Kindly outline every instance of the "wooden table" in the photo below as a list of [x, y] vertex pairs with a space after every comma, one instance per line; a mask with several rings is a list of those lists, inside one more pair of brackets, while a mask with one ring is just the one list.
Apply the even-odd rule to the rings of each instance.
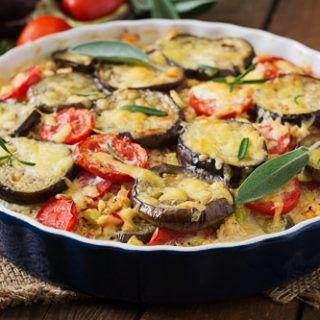
[[[187, 319], [238, 320], [320, 320], [320, 312], [315, 310], [304, 304], [296, 301], [286, 305], [279, 305], [260, 295], [232, 301], [202, 305], [169, 306], [165, 305], [137, 305], [125, 303], [118, 303], [95, 299], [84, 300], [64, 304], [46, 305], [38, 304], [28, 307], [21, 306], [7, 309], [0, 314], [0, 319], [31, 320], [64, 320], [68, 319], [85, 320], [159, 320]], [[199, 18], [204, 20], [228, 22], [245, 26], [263, 29], [298, 40], [311, 47], [320, 50], [319, 16], [320, 10], [320, 0], [220, 0], [218, 5]]]

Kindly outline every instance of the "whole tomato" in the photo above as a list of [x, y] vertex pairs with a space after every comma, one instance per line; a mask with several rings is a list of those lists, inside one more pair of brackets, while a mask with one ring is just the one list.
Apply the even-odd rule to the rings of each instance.
[[115, 11], [118, 7], [127, 2], [126, 0], [93, 0], [95, 1], [89, 0], [62, 0], [61, 3], [62, 9], [69, 15], [73, 18], [80, 21], [88, 21], [97, 19], [110, 14]]
[[41, 37], [51, 34], [67, 30], [72, 27], [63, 19], [58, 17], [50, 16], [39, 16], [33, 20], [28, 23], [22, 31], [17, 41], [17, 45], [21, 45], [35, 40]]

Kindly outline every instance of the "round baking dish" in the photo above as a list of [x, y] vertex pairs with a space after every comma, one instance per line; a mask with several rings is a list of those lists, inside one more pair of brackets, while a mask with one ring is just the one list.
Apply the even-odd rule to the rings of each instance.
[[[29, 217], [14, 212], [0, 206], [0, 253], [15, 264], [40, 277], [66, 287], [99, 297], [137, 302], [205, 302], [248, 295], [282, 284], [300, 276], [320, 266], [320, 251], [316, 244], [320, 242], [320, 217], [305, 221], [285, 231], [261, 236], [240, 242], [212, 244], [195, 247], [182, 247], [166, 246], [140, 247], [108, 241], [91, 240], [72, 233], [48, 228]], [[241, 37], [251, 42], [257, 51], [268, 53], [286, 58], [299, 65], [309, 65], [316, 73], [320, 74], [320, 53], [294, 41], [262, 31], [221, 23], [212, 23], [187, 20], [176, 21], [168, 20], [141, 20], [137, 21], [120, 21], [80, 28], [44, 38], [30, 44], [14, 49], [0, 58], [0, 81], [5, 81], [17, 71], [50, 55], [53, 51], [91, 40], [117, 38], [127, 29], [140, 35], [144, 41], [150, 42], [174, 28], [181, 32], [186, 32], [216, 38], [224, 36]]]

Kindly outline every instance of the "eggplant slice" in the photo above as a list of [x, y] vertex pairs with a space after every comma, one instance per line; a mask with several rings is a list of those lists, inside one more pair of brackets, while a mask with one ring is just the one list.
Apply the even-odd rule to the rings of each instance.
[[86, 73], [92, 73], [94, 70], [92, 63], [93, 65], [93, 58], [86, 56], [74, 53], [67, 49], [63, 49], [65, 50], [60, 50], [55, 52], [52, 54], [52, 58], [59, 66], [66, 67], [71, 67], [74, 71]]
[[[315, 181], [319, 183], [320, 183], [320, 147], [318, 147], [310, 152], [309, 160], [307, 165], [305, 169], [306, 173]], [[320, 133], [315, 133], [308, 136], [301, 141], [300, 145], [308, 147], [312, 146], [316, 142], [320, 141]]]
[[155, 51], [149, 54], [150, 59], [153, 63], [158, 65], [158, 67], [148, 66], [150, 65], [134, 64], [108, 63], [101, 63], [96, 72], [97, 79], [101, 86], [111, 91], [118, 89], [124, 89], [128, 88], [139, 89], [145, 89], [167, 91], [178, 87], [184, 80], [184, 73], [182, 69], [178, 67], [169, 65], [163, 55], [157, 51]]
[[[265, 141], [262, 135], [251, 124], [234, 120], [219, 120], [212, 117], [201, 117], [185, 127], [179, 137], [177, 151], [177, 156], [180, 163], [192, 169], [203, 169], [214, 174], [233, 176], [239, 174], [239, 168], [247, 170], [252, 167], [256, 167], [267, 159], [268, 155]], [[239, 160], [238, 156], [239, 146], [244, 138], [249, 138], [249, 145], [243, 159]], [[229, 181], [232, 177], [227, 178]]]
[[103, 93], [99, 92], [94, 80], [88, 75], [72, 72], [74, 73], [59, 74], [45, 78], [36, 84], [30, 87], [27, 93], [27, 95], [29, 102], [37, 105], [41, 111], [49, 113], [61, 110], [62, 109], [70, 107], [80, 107], [89, 108], [92, 106], [92, 102], [100, 97], [104, 97]]
[[[174, 102], [169, 95], [156, 91], [146, 90], [124, 89], [115, 92], [109, 96], [96, 102], [95, 112], [96, 122], [96, 127], [99, 131], [116, 133], [125, 136], [147, 148], [155, 148], [164, 144], [177, 136], [181, 121], [184, 120], [184, 115], [182, 110]], [[167, 112], [168, 116], [153, 116], [140, 112], [135, 112], [118, 109], [126, 105], [140, 105]]]
[[[156, 48], [163, 52], [170, 64], [180, 66], [184, 69], [185, 73], [188, 78], [194, 78], [205, 81], [210, 79], [215, 76], [220, 77], [224, 77], [228, 75], [236, 75], [243, 71], [250, 66], [255, 55], [254, 50], [250, 43], [243, 39], [229, 37], [217, 39], [212, 39], [186, 34], [180, 34], [157, 43]], [[207, 68], [203, 66], [212, 67], [218, 69]]]
[[117, 240], [124, 243], [127, 243], [132, 236], [134, 236], [145, 244], [149, 242], [155, 230], [155, 227], [149, 223], [148, 224], [145, 220], [138, 218], [142, 221], [135, 222], [136, 227], [135, 230], [131, 231], [121, 231], [117, 232]]
[[[73, 159], [71, 151], [66, 145], [47, 142], [42, 142], [22, 137], [7, 139], [7, 145], [10, 150], [17, 157], [22, 160], [35, 163], [34, 166], [23, 164], [12, 158], [12, 163], [4, 160], [0, 161], [0, 198], [8, 202], [18, 204], [31, 204], [40, 203], [68, 188], [65, 179], [74, 179], [78, 171]], [[2, 149], [1, 156], [6, 154]]]
[[156, 187], [151, 185], [145, 180], [137, 180], [133, 188], [132, 198], [134, 203], [138, 208], [140, 217], [152, 224], [159, 227], [163, 227], [182, 232], [197, 231], [218, 224], [234, 211], [234, 205], [233, 198], [230, 192], [223, 182], [209, 175], [205, 176], [198, 175], [180, 166], [166, 165], [161, 165], [150, 169], [161, 175], [165, 185], [164, 187]]
[[260, 88], [256, 90], [254, 97], [255, 105], [253, 112], [254, 117], [259, 121], [265, 117], [280, 118], [283, 123], [288, 122], [300, 125], [301, 121], [308, 120], [314, 117], [314, 124], [320, 123], [320, 80], [309, 76], [295, 74], [291, 74], [278, 77], [264, 83]]
[[36, 109], [34, 105], [30, 104], [26, 105], [19, 103], [0, 103], [0, 136], [4, 138], [11, 136], [23, 136], [27, 135], [30, 130], [40, 122], [41, 118], [40, 112]]

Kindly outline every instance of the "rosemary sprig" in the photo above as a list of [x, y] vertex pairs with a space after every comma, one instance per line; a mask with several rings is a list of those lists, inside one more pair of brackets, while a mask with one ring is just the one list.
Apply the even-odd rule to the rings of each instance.
[[0, 146], [7, 154], [3, 156], [0, 157], [0, 161], [6, 161], [10, 167], [11, 165], [12, 167], [12, 160], [14, 159], [18, 161], [20, 163], [29, 166], [34, 166], [37, 164], [35, 163], [23, 160], [19, 158], [9, 150], [3, 138], [1, 136], [0, 138]]
[[148, 115], [161, 116], [167, 116], [168, 114], [167, 112], [160, 110], [147, 107], [143, 106], [135, 105], [122, 105], [124, 106], [120, 106], [119, 109], [124, 110], [126, 110], [134, 112], [140, 112], [144, 113]]
[[300, 94], [298, 95], [297, 95], [293, 98], [294, 102], [294, 103], [298, 105], [299, 103], [299, 101], [298, 100], [304, 96], [304, 94]]
[[211, 79], [213, 82], [224, 83], [228, 84], [230, 88], [230, 92], [233, 92], [234, 88], [235, 85], [252, 84], [256, 84], [263, 83], [273, 78], [255, 79], [243, 80], [244, 77], [249, 73], [255, 69], [256, 65], [257, 64], [252, 64], [248, 69], [243, 72], [233, 79], [234, 80], [229, 81], [225, 78], [220, 77]]
[[249, 139], [250, 138], [247, 137], [243, 138], [239, 146], [238, 153], [238, 159], [240, 160], [244, 159], [245, 156], [247, 152], [249, 144]]
[[111, 145], [108, 143], [107, 146], [107, 148], [109, 152], [112, 156], [112, 157], [121, 162], [124, 162], [114, 151]]

